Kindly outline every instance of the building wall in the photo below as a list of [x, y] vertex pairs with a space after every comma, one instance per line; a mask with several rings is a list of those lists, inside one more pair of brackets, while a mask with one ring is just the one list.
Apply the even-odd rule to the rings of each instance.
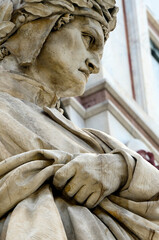
[[103, 77], [105, 77], [106, 78], [108, 74], [111, 75], [112, 80], [116, 86], [117, 85], [120, 89], [121, 87], [125, 92], [127, 94], [131, 97], [132, 97], [131, 79], [129, 65], [128, 56], [128, 52], [126, 35], [126, 31], [124, 19], [124, 11], [122, 3], [122, 0], [119, 0], [118, 3], [119, 9], [118, 18], [118, 22], [116, 28], [114, 32], [110, 33], [110, 37], [107, 42], [105, 46], [104, 53], [102, 61], [103, 71]]

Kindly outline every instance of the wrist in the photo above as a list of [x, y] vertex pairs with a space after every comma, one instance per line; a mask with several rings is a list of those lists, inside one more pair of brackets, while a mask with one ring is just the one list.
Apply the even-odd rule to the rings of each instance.
[[120, 188], [124, 186], [126, 184], [128, 177], [128, 173], [127, 166], [126, 162], [124, 158], [121, 154], [117, 153], [115, 154], [114, 155], [114, 156], [116, 159], [118, 163], [117, 166], [118, 166], [118, 170], [120, 181]]

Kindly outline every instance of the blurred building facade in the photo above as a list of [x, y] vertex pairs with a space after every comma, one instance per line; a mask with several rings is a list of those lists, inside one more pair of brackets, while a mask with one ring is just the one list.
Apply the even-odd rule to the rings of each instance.
[[101, 70], [99, 74], [90, 77], [84, 95], [78, 98], [67, 98], [62, 100], [65, 108], [71, 120], [78, 126], [82, 128], [94, 128], [105, 132], [118, 139], [131, 148], [137, 151], [142, 150], [153, 153], [155, 160], [159, 162], [159, 0], [117, 0], [117, 4], [119, 8], [117, 27], [114, 32], [111, 33], [104, 50], [103, 58], [101, 64]]

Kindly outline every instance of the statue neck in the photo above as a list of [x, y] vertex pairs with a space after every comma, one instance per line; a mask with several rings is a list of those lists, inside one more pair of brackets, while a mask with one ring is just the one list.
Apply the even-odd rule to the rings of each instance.
[[15, 67], [13, 70], [9, 70], [5, 69], [1, 64], [0, 69], [0, 92], [4, 92], [9, 94], [15, 97], [26, 101], [31, 102], [41, 107], [47, 106], [49, 107], [53, 107], [55, 106], [58, 99], [57, 100], [56, 94], [45, 86], [35, 80], [20, 72], [19, 73]]

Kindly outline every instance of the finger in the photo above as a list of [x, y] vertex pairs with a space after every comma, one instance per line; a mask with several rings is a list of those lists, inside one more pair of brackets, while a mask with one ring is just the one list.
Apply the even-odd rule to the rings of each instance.
[[89, 196], [91, 194], [89, 190], [88, 192], [88, 186], [87, 188], [85, 184], [78, 192], [74, 197], [74, 198], [77, 202], [81, 204], [86, 201], [86, 200]]
[[57, 164], [53, 165], [53, 177], [57, 171], [62, 167], [65, 165], [63, 164]]
[[63, 194], [67, 196], [72, 197], [78, 192], [81, 187], [82, 183], [81, 183], [80, 179], [75, 176], [74, 178], [73, 176], [73, 180], [72, 178], [69, 183], [67, 183], [65, 188], [64, 189]]
[[98, 201], [100, 197], [100, 192], [95, 192], [91, 194], [87, 200], [85, 204], [87, 206], [85, 207], [91, 208], [95, 207], [98, 202]]
[[76, 171], [76, 169], [68, 163], [69, 164], [67, 164], [62, 167], [55, 173], [53, 181], [53, 185], [58, 188], [62, 188], [66, 185], [67, 181], [75, 175]]

